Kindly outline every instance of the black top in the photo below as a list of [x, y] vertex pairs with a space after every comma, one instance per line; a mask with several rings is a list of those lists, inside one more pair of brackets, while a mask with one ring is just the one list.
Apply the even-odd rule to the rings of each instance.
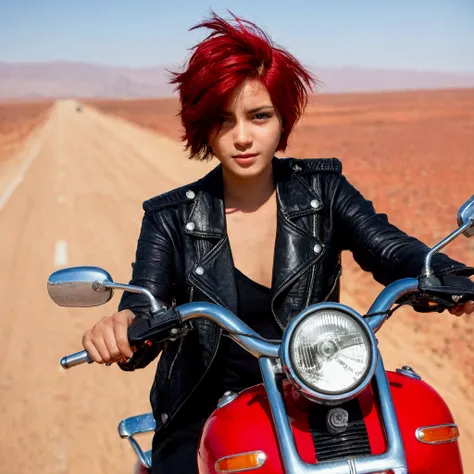
[[[228, 337], [222, 337], [216, 357], [210, 369], [194, 393], [184, 409], [178, 413], [176, 417], [186, 424], [196, 419], [207, 418], [216, 407], [217, 401], [224, 392], [228, 390], [238, 392], [262, 382], [262, 378], [257, 359]], [[235, 268], [235, 272], [238, 294], [238, 316], [249, 326], [261, 336], [267, 339], [281, 339], [283, 333], [271, 312], [271, 290], [264, 286], [250, 279]]]
[[[253, 281], [236, 268], [235, 272], [238, 294], [238, 316], [259, 335], [267, 339], [281, 339], [282, 331], [271, 313], [271, 289]], [[219, 348], [220, 352], [219, 362], [224, 364], [221, 368], [220, 380], [222, 393], [228, 390], [238, 392], [244, 389], [262, 382], [262, 379], [257, 359], [228, 337], [224, 337]]]

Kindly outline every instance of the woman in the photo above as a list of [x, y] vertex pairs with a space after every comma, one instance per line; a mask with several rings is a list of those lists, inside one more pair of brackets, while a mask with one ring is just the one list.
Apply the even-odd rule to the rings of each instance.
[[[272, 45], [269, 38], [252, 23], [235, 18], [233, 24], [213, 14], [211, 19], [196, 26], [210, 28], [211, 34], [196, 47], [184, 72], [175, 74], [172, 82], [178, 85], [185, 142], [192, 158], [203, 160], [216, 157], [220, 164], [201, 180], [146, 201], [131, 283], [149, 288], [156, 297], [169, 305], [195, 301], [208, 301], [225, 306], [237, 314], [265, 338], [279, 339], [287, 323], [307, 306], [324, 300], [339, 301], [340, 252], [348, 248], [363, 269], [372, 273], [377, 281], [385, 285], [402, 277], [416, 277], [421, 270], [428, 247], [391, 225], [342, 175], [338, 159], [295, 160], [274, 158], [275, 152], [284, 150], [293, 127], [305, 109], [308, 91], [316, 80], [289, 53]], [[145, 367], [162, 351], [151, 393], [151, 403], [158, 428], [153, 445], [153, 472], [196, 472], [196, 450], [201, 428], [224, 390], [240, 391], [261, 381], [256, 360], [226, 338], [211, 321], [194, 322], [196, 330], [159, 347], [154, 345], [131, 352], [125, 331], [135, 318], [148, 317], [146, 300], [140, 295], [124, 293], [117, 314], [103, 319], [84, 335], [83, 346], [97, 363], [118, 362], [123, 371]], [[440, 274], [454, 272], [472, 276], [474, 270], [438, 253], [433, 260], [434, 269]], [[474, 312], [474, 302], [450, 310], [457, 315]]]

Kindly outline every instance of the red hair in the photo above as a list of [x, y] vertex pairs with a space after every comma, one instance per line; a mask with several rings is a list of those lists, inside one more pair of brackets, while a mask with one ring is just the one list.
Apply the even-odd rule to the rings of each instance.
[[194, 52], [190, 58], [184, 71], [180, 73], [172, 72], [173, 77], [170, 83], [177, 84], [181, 105], [179, 113], [184, 130], [182, 141], [186, 142], [186, 150], [190, 150], [190, 158], [205, 160], [213, 156], [208, 141], [210, 133], [219, 122], [219, 117], [233, 90], [248, 78], [258, 78], [266, 88], [274, 105], [281, 115], [284, 129], [276, 151], [284, 151], [291, 131], [306, 107], [308, 98], [307, 88], [312, 89], [311, 85], [316, 79], [289, 52], [274, 46], [268, 35], [252, 22], [237, 17], [231, 13], [236, 23], [232, 25], [212, 12], [211, 19], [199, 23], [190, 29], [207, 28], [211, 30], [207, 38], [193, 47]]

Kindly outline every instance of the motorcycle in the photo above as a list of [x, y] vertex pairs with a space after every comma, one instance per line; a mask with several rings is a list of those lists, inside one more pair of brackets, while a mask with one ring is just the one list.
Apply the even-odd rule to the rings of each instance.
[[[410, 367], [405, 366], [394, 371], [385, 370], [374, 334], [401, 305], [409, 305], [421, 312], [441, 311], [474, 298], [474, 282], [465, 276], [455, 275], [437, 276], [430, 267], [433, 255], [461, 234], [471, 238], [474, 234], [474, 195], [459, 210], [457, 216], [458, 228], [429, 251], [419, 277], [400, 279], [386, 286], [372, 304], [367, 314], [362, 315], [347, 305], [331, 302], [318, 303], [308, 307], [295, 317], [286, 328], [281, 341], [268, 341], [261, 337], [228, 309], [208, 302], [193, 302], [170, 308], [161, 305], [147, 289], [113, 282], [110, 273], [98, 267], [86, 266], [65, 268], [52, 273], [48, 280], [48, 293], [57, 305], [69, 307], [89, 307], [104, 304], [112, 298], [115, 289], [144, 294], [150, 302], [150, 319], [137, 320], [128, 330], [129, 343], [135, 346], [184, 336], [193, 327], [188, 323], [196, 318], [207, 318], [222, 328], [230, 338], [258, 359], [263, 382], [239, 393], [225, 392], [202, 429], [197, 455], [200, 474], [230, 473], [256, 470], [260, 473], [315, 474], [463, 474], [463, 468], [458, 444], [459, 430], [447, 405], [440, 395]], [[135, 438], [137, 434], [155, 431], [156, 425], [152, 413], [123, 419], [119, 424], [119, 435], [129, 441], [138, 458], [141, 473], [146, 473], [151, 466], [151, 451], [144, 452]], [[85, 350], [61, 358], [61, 366], [66, 369], [92, 361]]]

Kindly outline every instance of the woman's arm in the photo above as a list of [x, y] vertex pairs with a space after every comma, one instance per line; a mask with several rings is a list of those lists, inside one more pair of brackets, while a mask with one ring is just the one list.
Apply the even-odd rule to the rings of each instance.
[[[424, 265], [425, 258], [430, 249], [423, 243], [417, 239], [408, 235], [389, 222], [386, 214], [376, 212], [371, 201], [364, 198], [361, 193], [350, 184], [344, 176], [340, 176], [338, 186], [335, 192], [332, 208], [336, 235], [343, 250], [350, 250], [353, 254], [355, 260], [363, 270], [371, 272], [378, 283], [386, 285], [398, 279], [408, 277], [415, 277], [419, 275]], [[474, 274], [474, 268], [466, 266], [442, 253], [437, 253], [432, 260], [432, 267], [437, 274], [456, 273], [462, 275], [469, 276]]]
[[[135, 260], [132, 266], [132, 277], [129, 284], [138, 286], [148, 289], [155, 297], [168, 306], [171, 306], [174, 272], [173, 243], [165, 225], [161, 218], [160, 213], [149, 213], [145, 212], [137, 245]], [[150, 305], [148, 299], [143, 295], [128, 292], [124, 292], [119, 305], [119, 311], [126, 309], [132, 310], [136, 318], [150, 318]], [[137, 350], [129, 363], [118, 363], [123, 370], [133, 370], [147, 366], [161, 352], [162, 347], [154, 344]]]

